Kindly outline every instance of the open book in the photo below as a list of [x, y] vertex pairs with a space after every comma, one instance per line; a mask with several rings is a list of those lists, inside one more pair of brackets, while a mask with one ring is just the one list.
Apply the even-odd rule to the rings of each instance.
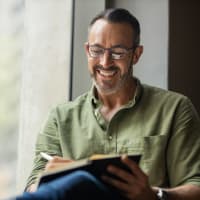
[[[96, 177], [99, 178], [102, 174], [106, 174], [108, 173], [106, 169], [108, 165], [112, 164], [113, 165], [128, 171], [130, 171], [126, 165], [121, 162], [121, 155], [104, 155], [100, 154], [100, 155], [97, 154], [85, 159], [83, 159], [69, 163], [65, 167], [47, 172], [44, 172], [39, 179], [38, 186], [39, 186], [44, 183], [48, 182], [54, 179], [68, 174], [76, 170], [83, 170], [87, 171], [91, 173]], [[141, 156], [142, 155], [128, 155], [128, 157], [138, 164], [140, 160]]]

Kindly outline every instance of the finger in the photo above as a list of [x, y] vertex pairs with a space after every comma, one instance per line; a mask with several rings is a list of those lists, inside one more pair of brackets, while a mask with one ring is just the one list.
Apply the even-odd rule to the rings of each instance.
[[125, 182], [129, 184], [133, 184], [131, 183], [135, 180], [133, 179], [136, 179], [132, 173], [131, 175], [131, 173], [117, 167], [112, 165], [109, 165], [107, 169], [107, 171], [117, 177], [118, 177]]
[[53, 159], [51, 160], [55, 160], [61, 162], [71, 161], [72, 160], [68, 159], [58, 156], [53, 156]]
[[67, 163], [63, 163], [59, 162], [61, 163], [56, 163], [48, 162], [45, 167], [45, 171], [49, 171], [62, 168], [67, 166]]
[[137, 178], [146, 178], [146, 175], [135, 162], [130, 159], [129, 159], [127, 155], [123, 155], [121, 158], [122, 162], [126, 165], [127, 165], [127, 166], [131, 171]]
[[64, 159], [63, 157], [55, 156], [52, 157], [54, 158], [47, 162], [52, 163], [68, 163], [73, 161], [69, 159]]
[[108, 176], [104, 175], [101, 177], [104, 182], [108, 184], [117, 189], [122, 196], [126, 197], [126, 199], [133, 199], [133, 194], [135, 194], [135, 190], [137, 187], [137, 185], [131, 186], [130, 185], [120, 181], [116, 179], [114, 179]]
[[129, 191], [129, 189], [128, 184], [124, 183], [124, 182], [110, 177], [105, 175], [102, 175], [101, 177], [103, 181], [104, 181], [110, 185], [118, 189], [123, 192], [125, 192]]
[[36, 184], [32, 184], [25, 190], [28, 192], [35, 192], [37, 189], [37, 185]]
[[53, 156], [53, 159], [47, 162], [46, 166], [45, 167], [45, 171], [49, 171], [55, 169], [62, 168], [60, 167], [65, 167], [68, 163], [73, 162], [73, 160], [65, 159], [62, 157], [57, 156]]

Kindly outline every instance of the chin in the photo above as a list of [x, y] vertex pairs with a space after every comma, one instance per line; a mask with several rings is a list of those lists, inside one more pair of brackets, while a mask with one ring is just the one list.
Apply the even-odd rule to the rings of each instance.
[[99, 84], [95, 81], [93, 81], [95, 86], [97, 89], [97, 91], [101, 93], [102, 94], [107, 95], [111, 95], [117, 93], [121, 87], [121, 85], [119, 84], [114, 87], [109, 87], [111, 88], [105, 87], [104, 87]]

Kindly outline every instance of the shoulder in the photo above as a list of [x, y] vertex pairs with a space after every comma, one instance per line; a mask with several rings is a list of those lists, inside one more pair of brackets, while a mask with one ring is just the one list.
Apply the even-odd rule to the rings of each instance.
[[167, 120], [175, 122], [180, 122], [181, 126], [187, 122], [192, 122], [192, 124], [197, 124], [194, 126], [199, 126], [200, 119], [198, 114], [193, 104], [190, 99], [186, 96], [182, 94], [176, 92], [170, 91], [156, 87], [154, 87], [144, 84], [142, 84], [143, 92], [140, 102], [140, 106], [142, 110], [143, 113], [152, 118], [154, 117], [152, 116], [159, 117], [159, 119], [164, 119], [166, 123]]
[[151, 100], [152, 98], [152, 100], [168, 102], [174, 102], [189, 101], [189, 98], [186, 96], [182, 94], [172, 91], [164, 89], [158, 87], [152, 86], [146, 84], [142, 84], [143, 90], [143, 94], [146, 99], [147, 97]]
[[56, 109], [60, 110], [61, 108], [61, 110], [66, 109], [74, 109], [78, 107], [82, 106], [86, 103], [89, 103], [89, 98], [90, 100], [89, 93], [88, 91], [87, 93], [85, 93], [79, 96], [75, 99], [72, 101], [67, 101], [56, 105]]
[[165, 111], [165, 113], [176, 113], [177, 111], [181, 112], [184, 110], [190, 111], [194, 111], [195, 110], [193, 105], [190, 99], [186, 96], [182, 94], [172, 91], [171, 91], [156, 87], [147, 85], [148, 84], [142, 84], [143, 92], [141, 100], [142, 103], [145, 108], [148, 106], [148, 108], [151, 107], [150, 109], [157, 110]]
[[72, 113], [77, 113], [84, 110], [86, 107], [87, 109], [90, 104], [90, 97], [89, 92], [88, 92], [78, 97], [74, 100], [72, 101], [68, 101], [60, 103], [56, 105], [51, 108], [50, 113], [54, 116], [58, 117], [62, 119], [63, 118], [67, 118], [65, 117], [74, 114]]

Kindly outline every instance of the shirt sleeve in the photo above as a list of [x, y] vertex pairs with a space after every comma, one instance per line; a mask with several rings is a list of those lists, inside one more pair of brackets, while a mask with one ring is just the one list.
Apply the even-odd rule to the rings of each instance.
[[58, 132], [58, 123], [57, 119], [56, 108], [55, 108], [50, 111], [50, 112], [37, 138], [35, 150], [35, 157], [33, 163], [33, 168], [27, 181], [26, 188], [28, 188], [31, 184], [36, 183], [41, 173], [44, 169], [47, 162], [44, 158], [41, 157], [40, 152], [44, 152], [49, 154], [50, 155], [62, 156], [59, 139]]
[[180, 103], [175, 112], [174, 119], [174, 125], [172, 128], [172, 135], [169, 142], [167, 153], [167, 165], [168, 169], [169, 185], [173, 187], [180, 185], [188, 184], [192, 184], [200, 186], [200, 120], [198, 115], [191, 102], [188, 98], [184, 98]]

